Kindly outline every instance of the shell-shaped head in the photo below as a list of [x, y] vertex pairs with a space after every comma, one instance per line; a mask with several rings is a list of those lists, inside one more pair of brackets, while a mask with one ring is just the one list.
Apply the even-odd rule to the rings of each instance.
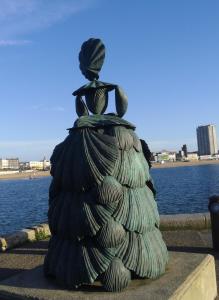
[[105, 55], [105, 47], [101, 40], [100, 39], [90, 38], [90, 39], [86, 41], [82, 44], [80, 53], [79, 54], [80, 69], [82, 73], [85, 77], [86, 78], [91, 81], [99, 78], [99, 73], [102, 67], [104, 61]]

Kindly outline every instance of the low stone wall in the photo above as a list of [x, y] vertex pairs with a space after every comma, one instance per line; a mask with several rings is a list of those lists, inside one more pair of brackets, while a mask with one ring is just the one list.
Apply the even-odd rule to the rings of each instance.
[[195, 214], [186, 214], [166, 215], [160, 215], [160, 229], [164, 231], [171, 230], [189, 230], [187, 229], [196, 230], [210, 229], [211, 227], [210, 213], [197, 213]]
[[[160, 228], [162, 231], [177, 230], [202, 230], [211, 228], [210, 213], [197, 213], [195, 214], [188, 214], [166, 215], [160, 215]], [[35, 226], [18, 231], [12, 234], [6, 235], [0, 238], [0, 252], [2, 252], [15, 247], [28, 241], [34, 241], [44, 239], [50, 237], [50, 232], [49, 227], [47, 223], [43, 223]]]
[[23, 229], [12, 234], [6, 235], [2, 237], [0, 237], [0, 252], [2, 252], [15, 247], [28, 241], [32, 241], [41, 240], [46, 238], [50, 236], [50, 230], [48, 224], [44, 223], [42, 224], [37, 225], [39, 226], [34, 226], [29, 228]]

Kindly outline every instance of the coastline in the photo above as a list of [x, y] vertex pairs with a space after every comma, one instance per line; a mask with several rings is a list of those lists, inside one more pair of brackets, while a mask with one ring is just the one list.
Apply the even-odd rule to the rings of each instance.
[[[219, 160], [204, 160], [200, 161], [196, 161], [180, 162], [181, 161], [173, 162], [166, 162], [163, 164], [156, 163], [152, 163], [152, 168], [155, 169], [167, 168], [182, 167], [194, 166], [205, 165], [210, 165], [219, 164]], [[32, 172], [25, 172], [9, 174], [0, 175], [0, 180], [20, 179], [29, 179], [30, 177], [34, 179], [35, 178], [52, 176], [50, 175], [50, 171], [34, 171]]]
[[156, 169], [159, 168], [165, 168], [182, 167], [194, 166], [205, 165], [210, 165], [219, 164], [219, 160], [200, 160], [198, 161], [193, 161], [183, 162], [179, 161], [175, 162], [167, 162], [163, 164], [156, 163], [152, 163], [152, 168]]
[[0, 175], [0, 180], [4, 180], [17, 179], [32, 179], [42, 177], [46, 177], [50, 176], [50, 171], [35, 171], [31, 172], [25, 172], [9, 174]]

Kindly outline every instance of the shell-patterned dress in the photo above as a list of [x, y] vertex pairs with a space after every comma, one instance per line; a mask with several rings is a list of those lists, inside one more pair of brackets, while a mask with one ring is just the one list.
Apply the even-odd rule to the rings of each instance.
[[[95, 280], [99, 280], [107, 291], [120, 291], [127, 286], [132, 278], [156, 278], [163, 274], [168, 260], [168, 252], [159, 230], [159, 216], [154, 196], [154, 191], [148, 163], [144, 149], [145, 145], [137, 136], [135, 132], [135, 126], [122, 118], [127, 106], [127, 99], [120, 87], [102, 82], [90, 77], [91, 82], [75, 92], [76, 98], [76, 109], [79, 117], [75, 122], [73, 127], [69, 129], [69, 134], [65, 140], [55, 147], [51, 160], [52, 168], [50, 173], [53, 177], [49, 192], [49, 207], [48, 216], [51, 235], [48, 252], [44, 264], [44, 271], [47, 276], [55, 277], [58, 282], [68, 288], [76, 288], [84, 284], [92, 284]], [[108, 92], [115, 89], [116, 106], [117, 114], [103, 114], [107, 106]], [[93, 47], [93, 51], [104, 44], [98, 39], [90, 39], [82, 45], [82, 52]], [[86, 105], [81, 97], [85, 95]], [[94, 113], [89, 115], [88, 110]]]

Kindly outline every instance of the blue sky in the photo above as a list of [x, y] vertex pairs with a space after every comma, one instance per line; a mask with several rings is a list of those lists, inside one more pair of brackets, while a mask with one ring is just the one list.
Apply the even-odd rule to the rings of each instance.
[[[87, 82], [79, 70], [78, 55], [82, 42], [91, 37], [97, 37], [102, 39], [106, 47], [106, 59], [100, 75], [100, 80], [118, 84], [123, 87], [129, 99], [128, 113], [123, 117], [136, 125], [138, 135], [147, 141], [152, 151], [157, 151], [162, 149], [177, 150], [186, 142], [190, 151], [197, 149], [196, 140], [196, 129], [197, 125], [214, 123], [219, 133], [219, 20], [219, 2], [215, 0], [140, 0], [136, 1], [124, 0], [0, 0], [0, 97], [1, 101], [0, 134], [0, 157], [17, 156], [22, 160], [40, 159], [45, 155], [49, 158], [54, 146], [65, 138], [67, 134], [66, 128], [70, 128], [76, 118], [75, 109], [75, 102], [72, 92]], [[111, 97], [110, 111], [114, 109], [113, 97]]]

